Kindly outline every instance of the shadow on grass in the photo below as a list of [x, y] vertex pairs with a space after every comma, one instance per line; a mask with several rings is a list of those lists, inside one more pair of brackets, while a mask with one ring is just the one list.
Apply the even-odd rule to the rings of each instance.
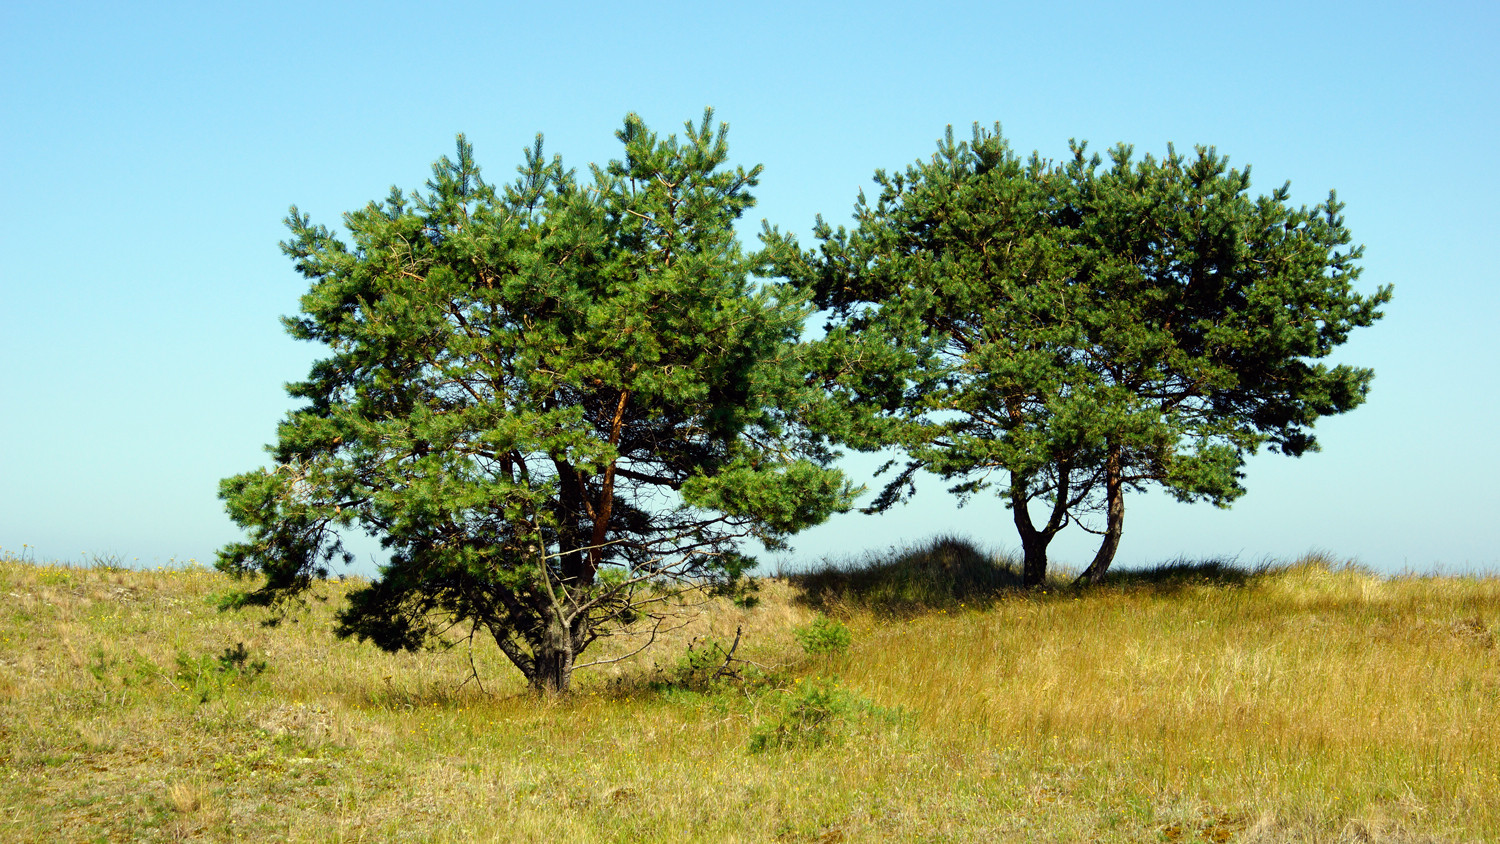
[[1220, 587], [1227, 588], [1248, 586], [1265, 579], [1296, 574], [1300, 572], [1320, 572], [1327, 575], [1355, 574], [1372, 575], [1372, 571], [1352, 560], [1342, 560], [1327, 551], [1313, 550], [1292, 561], [1264, 560], [1252, 566], [1240, 565], [1235, 557], [1200, 560], [1180, 558], [1152, 567], [1133, 570], [1124, 569], [1109, 572], [1099, 589], [1147, 590], [1167, 595], [1191, 587]]
[[1186, 588], [1209, 586], [1236, 587], [1247, 585], [1273, 569], [1268, 562], [1251, 569], [1239, 566], [1234, 558], [1201, 560], [1178, 559], [1147, 568], [1110, 570], [1106, 575], [1103, 583], [1095, 587], [1077, 586], [1081, 590], [1115, 588], [1129, 590], [1142, 590], [1166, 594], [1180, 591]]
[[881, 615], [901, 616], [959, 606], [982, 606], [1022, 589], [1021, 569], [1013, 559], [984, 553], [967, 540], [943, 535], [922, 546], [902, 550], [886, 556], [869, 556], [853, 565], [828, 563], [823, 568], [788, 578], [801, 591], [796, 601], [821, 612], [836, 613], [843, 609], [866, 609]]
[[[823, 568], [789, 577], [789, 581], [799, 589], [798, 603], [826, 613], [860, 609], [891, 616], [905, 616], [960, 606], [983, 607], [1008, 597], [1052, 595], [1058, 597], [1112, 592], [1145, 592], [1168, 595], [1192, 588], [1240, 588], [1289, 567], [1269, 561], [1244, 567], [1234, 557], [1199, 560], [1180, 558], [1147, 568], [1111, 570], [1100, 585], [1081, 585], [1062, 575], [1053, 575], [1042, 593], [1024, 590], [1018, 560], [985, 553], [966, 540], [945, 535], [920, 546], [882, 555], [873, 554], [852, 564], [829, 562]], [[1336, 568], [1331, 557], [1314, 552], [1291, 566], [1310, 565]]]

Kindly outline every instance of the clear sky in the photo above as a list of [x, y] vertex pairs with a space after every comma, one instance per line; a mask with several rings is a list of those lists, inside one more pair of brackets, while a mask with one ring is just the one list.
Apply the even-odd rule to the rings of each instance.
[[[1252, 169], [1257, 194], [1291, 180], [1293, 202], [1313, 204], [1337, 188], [1352, 232], [1367, 248], [1361, 287], [1396, 286], [1385, 320], [1356, 334], [1335, 358], [1376, 370], [1368, 404], [1316, 428], [1325, 451], [1298, 459], [1262, 454], [1248, 463], [1248, 494], [1226, 512], [1143, 494], [1129, 498], [1119, 565], [1228, 554], [1250, 562], [1321, 549], [1384, 571], [1498, 569], [1500, 286], [1493, 257], [1500, 183], [1493, 161], [1500, 111], [1500, 6], [1478, 3], [809, 3], [475, 3], [7, 3], [0, 7], [0, 247], [0, 548], [68, 562], [96, 552], [152, 563], [211, 557], [238, 534], [216, 500], [218, 479], [262, 465], [277, 421], [292, 405], [281, 385], [301, 378], [320, 350], [284, 336], [277, 317], [295, 312], [306, 283], [277, 248], [291, 203], [327, 225], [396, 185], [415, 188], [464, 131], [491, 180], [506, 180], [537, 131], [575, 168], [617, 156], [613, 131], [631, 110], [657, 130], [675, 131], [710, 105], [728, 123], [735, 162], [766, 165], [752, 214], [806, 237], [817, 214], [843, 222], [875, 168], [897, 168], [929, 154], [945, 126], [999, 121], [1016, 149], [1060, 158], [1070, 137], [1156, 153], [1205, 143]], [[846, 514], [799, 538], [786, 566], [958, 532], [997, 549], [1017, 545], [1008, 512], [991, 496], [959, 509], [930, 481], [914, 504], [883, 518]], [[1054, 544], [1054, 560], [1086, 564], [1094, 539], [1073, 529]]]

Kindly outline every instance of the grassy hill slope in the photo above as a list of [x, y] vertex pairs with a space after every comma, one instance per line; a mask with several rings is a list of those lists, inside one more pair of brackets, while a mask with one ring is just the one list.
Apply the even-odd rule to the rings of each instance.
[[[802, 841], [1395, 842], [1500, 841], [1500, 580], [1492, 578], [1383, 578], [1317, 558], [1255, 572], [1210, 563], [1123, 574], [1099, 590], [1017, 593], [1009, 570], [958, 542], [942, 541], [891, 559], [865, 561], [861, 570], [764, 581], [755, 609], [715, 603], [642, 657], [583, 673], [578, 694], [556, 701], [534, 699], [484, 639], [429, 653], [393, 655], [330, 637], [328, 623], [348, 584], [328, 581], [306, 609], [271, 629], [255, 613], [223, 614], [212, 606], [229, 581], [209, 570], [141, 571], [35, 565], [0, 555], [0, 841]], [[734, 678], [711, 678], [739, 630]], [[809, 631], [821, 630], [830, 653], [808, 654]], [[839, 653], [839, 629], [850, 630], [852, 645]]]

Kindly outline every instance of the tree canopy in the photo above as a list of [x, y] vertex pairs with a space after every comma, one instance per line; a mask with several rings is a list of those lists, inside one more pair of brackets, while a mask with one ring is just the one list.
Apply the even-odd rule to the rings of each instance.
[[[1079, 144], [1062, 164], [1015, 156], [1000, 134], [975, 127], [972, 141], [955, 144], [951, 129], [933, 157], [893, 174], [877, 171], [878, 198], [872, 204], [861, 193], [852, 230], [818, 221], [819, 250], [798, 255], [790, 238], [778, 234], [782, 270], [808, 288], [832, 315], [821, 353], [825, 379], [846, 410], [832, 431], [857, 448], [902, 447], [909, 459], [871, 509], [879, 511], [914, 493], [913, 479], [922, 468], [955, 482], [952, 490], [966, 497], [992, 485], [1010, 508], [1022, 543], [1026, 583], [1043, 582], [1050, 539], [1072, 522], [1103, 535], [1098, 552], [1081, 578], [1096, 581], [1109, 568], [1123, 531], [1124, 491], [1157, 484], [1179, 499], [1227, 506], [1242, 494], [1242, 463], [1262, 446], [1294, 457], [1319, 448], [1311, 430], [1319, 417], [1348, 411], [1364, 402], [1374, 373], [1365, 368], [1320, 363], [1358, 327], [1371, 325], [1392, 293], [1387, 286], [1365, 296], [1354, 291], [1361, 248], [1352, 248], [1335, 194], [1313, 208], [1289, 206], [1289, 185], [1251, 199], [1249, 168], [1235, 170], [1213, 148], [1137, 159], [1128, 145], [1111, 149], [1108, 165]], [[1042, 502], [1047, 519], [1038, 527], [1027, 505]]]
[[283, 249], [311, 284], [298, 316], [284, 321], [291, 336], [327, 345], [329, 352], [290, 393], [308, 402], [279, 425], [271, 468], [227, 478], [219, 494], [248, 537], [221, 550], [218, 567], [236, 574], [261, 573], [265, 580], [242, 601], [270, 606], [298, 595], [347, 555], [340, 533], [359, 529], [378, 537], [390, 556], [377, 579], [352, 594], [336, 631], [390, 649], [417, 648], [453, 624], [488, 633], [535, 689], [567, 690], [580, 653], [599, 637], [627, 632], [649, 640], [667, 605], [685, 589], [734, 589], [752, 562], [737, 549], [747, 537], [777, 548], [788, 536], [850, 506], [853, 490], [831, 463], [833, 455], [800, 421], [822, 397], [806, 378], [799, 334], [811, 307], [790, 287], [754, 281], [766, 259], [741, 249], [733, 224], [751, 204], [760, 169], [728, 168], [727, 128], [706, 114], [683, 138], [660, 138], [632, 114], [618, 133], [625, 155], [581, 181], [556, 158], [545, 159], [540, 135], [510, 186], [484, 182], [469, 144], [459, 135], [456, 159], [437, 161], [425, 193], [391, 195], [343, 217], [350, 243], [292, 209]]

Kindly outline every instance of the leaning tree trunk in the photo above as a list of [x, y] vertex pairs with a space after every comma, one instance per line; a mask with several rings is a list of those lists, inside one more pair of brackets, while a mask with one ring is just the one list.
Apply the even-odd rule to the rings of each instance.
[[1122, 532], [1124, 510], [1121, 456], [1119, 446], [1110, 444], [1106, 460], [1106, 529], [1102, 543], [1089, 567], [1079, 577], [1077, 583], [1097, 584], [1102, 581], [1117, 551]]

